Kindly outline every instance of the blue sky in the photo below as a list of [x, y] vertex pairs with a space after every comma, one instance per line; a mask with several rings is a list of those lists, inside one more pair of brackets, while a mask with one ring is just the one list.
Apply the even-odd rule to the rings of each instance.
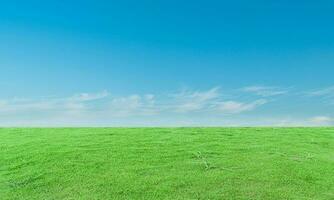
[[269, 125], [288, 126], [321, 126], [334, 124], [334, 25], [334, 2], [329, 0], [311, 1], [241, 1], [118, 1], [14, 1], [0, 2], [0, 126], [265, 126]]

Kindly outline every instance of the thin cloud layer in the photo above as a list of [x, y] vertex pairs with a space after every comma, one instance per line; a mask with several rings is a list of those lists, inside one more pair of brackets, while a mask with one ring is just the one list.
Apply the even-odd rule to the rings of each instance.
[[136, 95], [136, 94], [127, 96], [119, 97], [112, 96], [108, 91], [104, 91], [96, 93], [83, 93], [75, 94], [69, 97], [53, 97], [37, 99], [23, 99], [19, 101], [16, 99], [0, 101], [0, 114], [11, 114], [47, 112], [51, 114], [55, 113], [59, 114], [64, 113], [102, 113], [106, 115], [117, 117], [122, 117], [138, 115], [151, 115], [165, 113], [188, 113], [197, 112], [236, 113], [253, 110], [257, 107], [267, 102], [263, 99], [248, 103], [235, 100], [224, 100], [222, 97], [222, 93], [218, 87], [217, 87], [204, 91], [200, 91], [184, 90], [180, 92], [164, 95], [152, 95], [154, 94]]
[[141, 96], [139, 95], [131, 95], [126, 97], [122, 97], [114, 98], [110, 99], [110, 103], [107, 109], [108, 115], [112, 116], [121, 117], [135, 116], [152, 115], [157, 114], [159, 111], [155, 104], [155, 96], [151, 94]]
[[334, 105], [334, 86], [329, 86], [331, 87], [322, 88], [314, 90], [313, 90], [306, 92], [306, 96], [315, 99], [322, 99], [320, 100], [326, 104], [333, 105]]
[[82, 93], [74, 95], [73, 96], [69, 98], [69, 100], [76, 101], [91, 101], [105, 98], [109, 96], [110, 94], [107, 90], [97, 93]]
[[[277, 89], [273, 89], [277, 87], [247, 87], [242, 90], [238, 89], [226, 91], [216, 87], [206, 90], [182, 90], [178, 92], [173, 92], [161, 94], [135, 94], [124, 96], [116, 96], [107, 91], [103, 91], [95, 93], [80, 93], [72, 95], [68, 97], [46, 97], [33, 99], [25, 98], [17, 98], [0, 100], [0, 127], [8, 124], [12, 125], [33, 124], [63, 125], [61, 124], [93, 125], [101, 123], [105, 125], [113, 124], [114, 125], [123, 125], [134, 124], [139, 126], [144, 125], [156, 124], [160, 126], [177, 124], [194, 125], [213, 125], [217, 126], [222, 125], [276, 125], [280, 124], [289, 125], [293, 125], [297, 124], [311, 126], [333, 125], [334, 120], [325, 113], [316, 117], [304, 117], [304, 119], [297, 119], [289, 118], [288, 124], [285, 116], [280, 117], [275, 115], [275, 111], [271, 105], [278, 101], [274, 98], [279, 95], [285, 95], [288, 91]], [[327, 89], [312, 95], [330, 95], [331, 90]], [[262, 116], [263, 120], [256, 121], [251, 121], [253, 115]]]
[[308, 95], [311, 96], [330, 96], [334, 97], [334, 86], [329, 87], [325, 88], [324, 88], [316, 90], [315, 90], [308, 92]]
[[288, 93], [288, 90], [277, 87], [273, 87], [259, 86], [248, 86], [241, 89], [241, 90], [245, 92], [251, 93], [260, 96], [265, 97], [269, 97], [273, 96], [282, 95]]
[[218, 86], [207, 91], [192, 91], [186, 90], [188, 91], [182, 91], [181, 93], [175, 94], [173, 95], [174, 99], [170, 100], [173, 101], [170, 103], [175, 104], [173, 110], [174, 108], [176, 112], [184, 113], [203, 110], [210, 106], [211, 105], [215, 102], [216, 102], [220, 95]]
[[333, 118], [326, 116], [318, 116], [311, 118], [310, 121], [312, 124], [319, 125], [330, 125], [334, 124], [334, 118]]
[[232, 101], [218, 102], [217, 105], [217, 109], [223, 113], [231, 114], [235, 114], [253, 110], [260, 106], [261, 106], [267, 103], [268, 101], [264, 99], [260, 99], [255, 101], [247, 103], [243, 102]]

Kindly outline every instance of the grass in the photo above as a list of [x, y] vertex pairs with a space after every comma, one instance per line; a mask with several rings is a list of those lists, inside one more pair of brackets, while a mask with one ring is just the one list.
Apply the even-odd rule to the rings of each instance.
[[334, 199], [334, 128], [165, 128], [81, 128], [33, 129], [5, 128], [0, 130], [0, 199], [110, 199], [297, 199]]

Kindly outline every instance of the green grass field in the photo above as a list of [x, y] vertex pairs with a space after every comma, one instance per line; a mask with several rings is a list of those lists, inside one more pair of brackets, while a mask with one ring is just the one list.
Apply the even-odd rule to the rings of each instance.
[[0, 129], [0, 199], [152, 199], [334, 199], [334, 128], [165, 128], [70, 128], [48, 129], [5, 129]]

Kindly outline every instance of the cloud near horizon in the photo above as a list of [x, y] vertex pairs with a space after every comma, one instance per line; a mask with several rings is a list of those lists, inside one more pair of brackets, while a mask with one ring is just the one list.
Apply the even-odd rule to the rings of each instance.
[[57, 119], [61, 118], [65, 119], [69, 118], [78, 120], [102, 117], [107, 118], [121, 118], [147, 116], [174, 115], [174, 116], [194, 113], [232, 114], [237, 114], [253, 110], [257, 107], [268, 102], [262, 99], [248, 103], [236, 100], [224, 100], [219, 87], [215, 87], [205, 91], [182, 90], [182, 91], [165, 95], [157, 94], [149, 94], [139, 95], [135, 94], [126, 96], [112, 96], [110, 92], [106, 91], [95, 93], [81, 93], [66, 97], [49, 97], [33, 99], [21, 98], [17, 98], [0, 101], [0, 119], [4, 119], [6, 115], [11, 117], [14, 122], [16, 118], [24, 118], [24, 116], [29, 116], [38, 120], [42, 121], [46, 119]]
[[323, 126], [326, 125], [334, 125], [334, 118], [333, 118], [326, 116], [317, 116], [312, 118], [311, 117], [310, 121], [312, 124], [317, 125]]
[[[47, 124], [51, 126], [55, 124], [59, 125], [72, 123], [85, 125], [88, 121], [92, 124], [102, 121], [106, 126], [110, 121], [115, 126], [119, 120], [125, 120], [124, 124], [136, 124], [141, 125], [140, 120], [144, 120], [146, 126], [153, 120], [165, 119], [171, 125], [180, 123], [180, 119], [193, 121], [196, 117], [196, 121], [191, 124], [204, 126], [218, 120], [217, 125], [229, 125], [226, 120], [239, 121], [232, 119], [237, 119], [241, 116], [252, 116], [251, 113], [261, 107], [272, 102], [275, 96], [287, 94], [288, 90], [283, 90], [276, 87], [271, 87], [249, 86], [241, 90], [237, 89], [231, 92], [224, 91], [217, 86], [207, 90], [195, 90], [185, 89], [178, 92], [173, 92], [165, 94], [145, 94], [141, 95], [135, 94], [124, 96], [116, 96], [105, 90], [97, 93], [80, 93], [67, 97], [48, 97], [32, 99], [26, 98], [17, 98], [0, 100], [0, 126], [7, 125], [19, 125], [32, 123], [32, 125]], [[309, 120], [305, 120], [303, 124], [314, 125], [332, 125], [333, 119], [329, 117], [319, 117], [310, 117]], [[284, 120], [277, 120], [270, 123], [274, 125], [284, 123]], [[239, 122], [229, 123], [242, 125], [245, 123]], [[239, 95], [235, 95], [235, 92], [241, 93], [243, 98]], [[139, 123], [132, 123], [131, 120], [136, 121]], [[220, 123], [219, 120], [224, 120], [224, 123]], [[206, 123], [205, 118], [210, 121]], [[251, 95], [255, 93], [257, 97]], [[163, 121], [160, 125], [164, 125]]]

